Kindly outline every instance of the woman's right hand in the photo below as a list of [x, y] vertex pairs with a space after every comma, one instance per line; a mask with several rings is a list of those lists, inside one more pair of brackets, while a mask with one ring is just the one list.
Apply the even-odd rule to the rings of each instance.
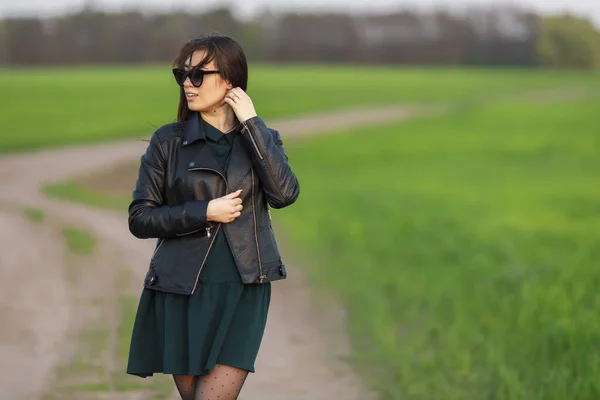
[[238, 197], [242, 191], [241, 189], [225, 196], [211, 200], [208, 205], [207, 212], [207, 219], [210, 221], [214, 221], [222, 223], [229, 223], [233, 221], [241, 215], [242, 205], [242, 199]]

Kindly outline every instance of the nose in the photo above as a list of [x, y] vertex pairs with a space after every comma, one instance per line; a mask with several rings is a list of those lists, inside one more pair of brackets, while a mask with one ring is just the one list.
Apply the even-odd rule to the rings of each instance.
[[191, 88], [193, 86], [189, 77], [186, 77], [185, 81], [184, 82], [184, 87], [189, 88]]

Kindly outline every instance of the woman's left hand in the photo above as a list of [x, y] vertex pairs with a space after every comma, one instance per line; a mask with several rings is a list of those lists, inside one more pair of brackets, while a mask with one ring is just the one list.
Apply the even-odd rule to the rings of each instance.
[[251, 118], [257, 116], [253, 103], [249, 96], [240, 88], [236, 87], [228, 91], [224, 99], [224, 102], [230, 105], [235, 113], [237, 117], [240, 122], [244, 122]]

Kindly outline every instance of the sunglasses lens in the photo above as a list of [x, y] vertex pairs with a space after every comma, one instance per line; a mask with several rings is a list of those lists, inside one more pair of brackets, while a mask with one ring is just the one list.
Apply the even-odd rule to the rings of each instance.
[[193, 86], [198, 87], [202, 86], [204, 74], [205, 73], [201, 70], [197, 69], [192, 72], [192, 73], [190, 77], [191, 82]]
[[186, 72], [184, 69], [176, 68], [174, 69], [173, 70], [173, 74], [177, 83], [179, 86], [183, 86], [186, 78]]

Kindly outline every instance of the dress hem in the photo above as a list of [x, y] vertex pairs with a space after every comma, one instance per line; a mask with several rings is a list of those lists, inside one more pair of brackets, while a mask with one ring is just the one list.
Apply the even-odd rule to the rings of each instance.
[[237, 368], [248, 371], [250, 373], [255, 373], [254, 367], [250, 367], [238, 365], [232, 365], [235, 363], [219, 363], [217, 362], [211, 367], [205, 369], [201, 372], [193, 371], [194, 372], [187, 371], [185, 372], [169, 370], [157, 370], [150, 372], [139, 372], [127, 371], [126, 374], [137, 376], [142, 378], [153, 377], [154, 374], [173, 375], [201, 376], [206, 375], [213, 371], [216, 365], [223, 365], [232, 367]]

